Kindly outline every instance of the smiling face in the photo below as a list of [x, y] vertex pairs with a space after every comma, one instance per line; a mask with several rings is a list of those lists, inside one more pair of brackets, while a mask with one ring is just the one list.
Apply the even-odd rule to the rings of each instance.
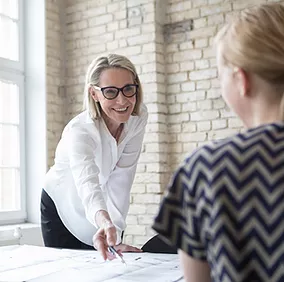
[[[125, 97], [120, 91], [118, 96], [114, 100], [109, 100], [105, 98], [100, 90], [94, 90], [92, 95], [95, 100], [99, 102], [102, 110], [102, 116], [106, 123], [109, 129], [118, 127], [121, 123], [125, 123], [129, 118], [134, 108], [136, 101], [136, 95], [129, 98]], [[99, 87], [103, 88], [105, 87], [114, 86], [118, 88], [121, 88], [128, 84], [134, 84], [134, 78], [132, 73], [128, 70], [121, 68], [111, 68], [103, 71], [100, 76], [100, 80]]]

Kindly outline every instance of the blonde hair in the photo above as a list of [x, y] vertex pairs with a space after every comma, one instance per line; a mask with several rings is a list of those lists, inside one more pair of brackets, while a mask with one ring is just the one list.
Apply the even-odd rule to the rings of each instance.
[[92, 61], [88, 68], [85, 81], [84, 94], [84, 103], [83, 108], [88, 111], [92, 119], [96, 119], [101, 117], [101, 108], [99, 102], [95, 102], [91, 95], [89, 90], [91, 85], [95, 85], [99, 86], [100, 78], [102, 72], [107, 69], [114, 68], [120, 68], [128, 70], [133, 74], [134, 83], [138, 85], [138, 88], [136, 96], [136, 103], [132, 113], [132, 115], [139, 115], [139, 111], [142, 101], [142, 95], [143, 95], [141, 83], [137, 73], [135, 67], [129, 59], [124, 56], [115, 54], [110, 54], [108, 55], [99, 57]]
[[225, 64], [241, 68], [247, 72], [256, 74], [271, 85], [282, 90], [283, 93], [281, 103], [282, 119], [284, 119], [284, 6], [278, 3], [271, 3], [254, 7], [243, 11], [229, 23], [220, 30], [215, 39], [215, 44], [222, 44], [222, 59]]

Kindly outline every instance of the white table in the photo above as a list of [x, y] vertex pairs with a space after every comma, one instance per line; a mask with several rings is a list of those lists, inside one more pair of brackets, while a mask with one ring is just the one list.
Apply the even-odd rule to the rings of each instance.
[[99, 282], [145, 281], [149, 281], [153, 282], [158, 281], [168, 282], [179, 281], [184, 281], [182, 277], [182, 272], [179, 265], [178, 255], [174, 254], [129, 253], [124, 253], [124, 258], [127, 264], [126, 266], [116, 259], [112, 261], [103, 261], [98, 252], [90, 250], [83, 251], [60, 249], [24, 245], [18, 246], [0, 247], [0, 281], [11, 282], [27, 281], [38, 282], [60, 282], [64, 281], [73, 282]]

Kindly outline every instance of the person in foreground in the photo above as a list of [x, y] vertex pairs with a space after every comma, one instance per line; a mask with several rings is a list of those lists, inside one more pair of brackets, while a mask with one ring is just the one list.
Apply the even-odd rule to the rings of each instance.
[[173, 178], [154, 223], [153, 228], [166, 240], [178, 247], [185, 278], [189, 282], [223, 281], [246, 282], [284, 282], [284, 276], [284, 72], [284, 7], [275, 3], [252, 8], [241, 13], [241, 15], [223, 28], [216, 37], [217, 61], [223, 98], [232, 110], [237, 114], [247, 127], [246, 131], [226, 139], [212, 142], [196, 150], [188, 157], [176, 172]]
[[104, 259], [111, 259], [115, 256], [108, 250], [108, 246], [114, 246], [118, 252], [140, 252], [140, 249], [121, 243], [130, 201], [130, 190], [133, 183], [141, 148], [148, 116], [146, 107], [142, 102], [142, 89], [140, 81], [134, 66], [126, 57], [114, 54], [99, 57], [90, 64], [86, 75], [84, 99], [85, 110], [70, 121], [65, 128], [56, 150], [55, 162], [47, 174], [41, 200], [41, 225], [44, 242], [46, 246], [53, 247], [79, 249], [91, 249], [95, 248], [100, 251]]

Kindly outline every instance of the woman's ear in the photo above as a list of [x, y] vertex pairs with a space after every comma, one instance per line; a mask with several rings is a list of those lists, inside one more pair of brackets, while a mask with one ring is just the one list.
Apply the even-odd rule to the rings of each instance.
[[242, 69], [237, 67], [234, 68], [235, 77], [237, 84], [238, 89], [241, 97], [245, 97], [245, 96], [249, 95], [250, 91], [250, 79], [248, 73]]
[[91, 86], [90, 85], [88, 92], [89, 90], [89, 92], [91, 96], [94, 100], [96, 102], [98, 102], [96, 95], [96, 93], [93, 87]]

